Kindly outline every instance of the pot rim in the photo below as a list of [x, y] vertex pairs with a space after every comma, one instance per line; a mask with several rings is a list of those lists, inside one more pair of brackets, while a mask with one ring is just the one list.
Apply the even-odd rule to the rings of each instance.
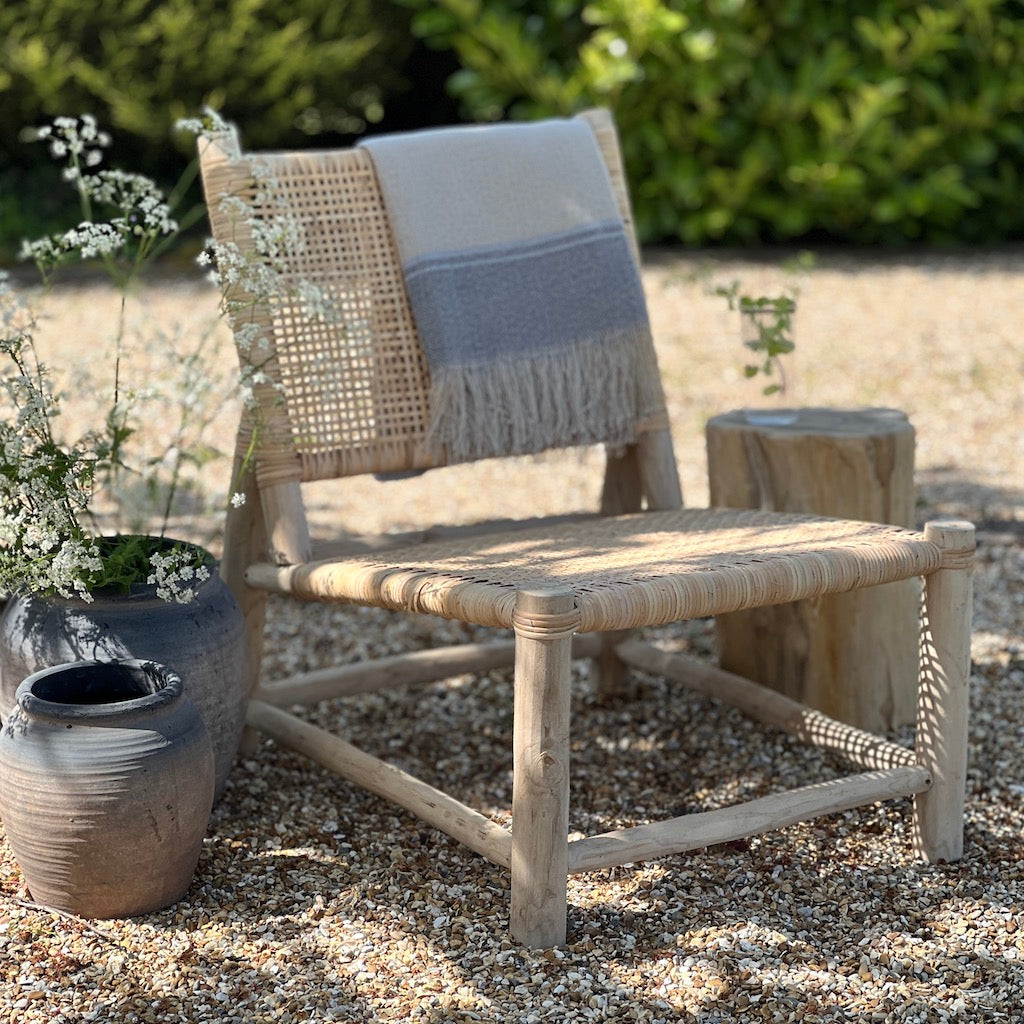
[[[182, 697], [184, 690], [182, 679], [177, 673], [163, 665], [148, 659], [128, 659], [84, 660], [64, 663], [37, 671], [22, 681], [16, 690], [16, 705], [25, 715], [34, 719], [70, 726], [76, 723], [94, 725], [119, 722], [127, 716], [149, 715], [164, 710]], [[74, 671], [99, 670], [111, 666], [116, 666], [143, 673], [152, 679], [157, 688], [153, 692], [120, 701], [96, 703], [57, 702], [38, 696], [32, 689], [40, 682], [49, 677]]]

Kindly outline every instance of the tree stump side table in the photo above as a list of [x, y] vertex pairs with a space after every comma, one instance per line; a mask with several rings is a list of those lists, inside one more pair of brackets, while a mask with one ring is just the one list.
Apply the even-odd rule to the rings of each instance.
[[[918, 656], [920, 581], [910, 580], [854, 592], [720, 616], [715, 621], [721, 667], [760, 682], [843, 721], [877, 733], [914, 721]], [[707, 423], [706, 434], [711, 505], [807, 513], [914, 527], [914, 429], [904, 413], [890, 409], [844, 410], [803, 407], [794, 423], [783, 425], [753, 425], [740, 410], [716, 416]]]

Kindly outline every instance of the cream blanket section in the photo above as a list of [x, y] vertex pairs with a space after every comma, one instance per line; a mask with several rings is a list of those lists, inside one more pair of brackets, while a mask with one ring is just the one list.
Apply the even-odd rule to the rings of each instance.
[[431, 372], [431, 421], [428, 443], [452, 462], [604, 441], [618, 445], [634, 440], [638, 423], [651, 411], [656, 377], [642, 285], [603, 159], [590, 126], [582, 120], [551, 120], [533, 123], [443, 129], [371, 138], [362, 143], [372, 157], [393, 227], [413, 314]]

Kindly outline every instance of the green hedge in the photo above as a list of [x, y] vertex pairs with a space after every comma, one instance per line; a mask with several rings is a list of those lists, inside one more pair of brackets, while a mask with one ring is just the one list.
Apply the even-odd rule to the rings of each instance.
[[174, 137], [172, 126], [178, 118], [196, 115], [204, 104], [213, 106], [241, 126], [246, 143], [257, 147], [308, 144], [312, 135], [352, 136], [385, 117], [388, 100], [407, 86], [401, 73], [415, 41], [409, 27], [411, 12], [380, 0], [90, 0], [4, 0], [0, 5], [0, 186], [0, 249], [10, 250], [18, 234], [35, 233], [63, 215], [64, 195], [41, 147], [20, 139], [21, 129], [64, 115], [92, 113], [115, 140], [113, 159], [171, 183], [193, 153], [194, 140]]
[[414, 29], [435, 47], [454, 49], [462, 66], [449, 83], [473, 119], [564, 115], [593, 104], [611, 106], [618, 120], [641, 233], [646, 240], [678, 239], [694, 244], [781, 241], [819, 236], [852, 243], [989, 242], [1024, 238], [1024, 5], [1018, 0], [873, 0], [854, 4], [793, 0], [403, 0], [417, 11]]
[[398, 73], [412, 46], [406, 13], [376, 0], [130, 0], [6, 0], [0, 7], [0, 128], [6, 136], [43, 117], [91, 112], [108, 128], [163, 146], [176, 119], [194, 115], [205, 102], [244, 124], [246, 134], [256, 145], [277, 144], [299, 131], [356, 133], [382, 117], [385, 97], [401, 84]]

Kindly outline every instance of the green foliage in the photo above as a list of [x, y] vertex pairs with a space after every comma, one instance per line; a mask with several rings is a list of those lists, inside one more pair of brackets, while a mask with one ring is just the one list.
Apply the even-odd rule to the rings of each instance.
[[[62, 394], [53, 387], [50, 367], [41, 361], [35, 338], [41, 326], [24, 294], [13, 288], [5, 272], [0, 272], [0, 598], [20, 590], [88, 599], [93, 589], [152, 582], [163, 599], [187, 602], [210, 570], [191, 545], [155, 543], [122, 531], [104, 540], [97, 505], [113, 511], [121, 521], [142, 514], [135, 483], [155, 498], [164, 493], [162, 535], [170, 520], [177, 491], [186, 478], [186, 467], [207, 457], [203, 435], [215, 415], [206, 409], [213, 369], [201, 357], [209, 332], [201, 335], [184, 359], [157, 327], [143, 339], [148, 346], [164, 353], [181, 378], [137, 385], [128, 371], [127, 301], [140, 274], [180, 228], [172, 201], [146, 176], [103, 166], [104, 152], [113, 142], [90, 115], [80, 118], [61, 117], [33, 133], [63, 168], [62, 179], [77, 194], [79, 209], [74, 227], [22, 244], [22, 257], [34, 261], [47, 284], [57, 268], [78, 259], [101, 265], [120, 292], [120, 309], [112, 324], [113, 351], [97, 361], [102, 370], [94, 379], [87, 371], [81, 384], [98, 398], [103, 427], [70, 431], [60, 415]], [[158, 407], [166, 384], [171, 383], [179, 416], [177, 427], [160, 437], [160, 451], [129, 457], [127, 442], [134, 440], [142, 399]]]
[[103, 568], [102, 575], [93, 585], [93, 590], [125, 594], [131, 593], [133, 588], [146, 582], [154, 572], [154, 555], [169, 559], [175, 563], [183, 562], [194, 567], [205, 566], [208, 574], [214, 567], [214, 560], [208, 552], [196, 545], [162, 537], [143, 535], [116, 535], [97, 538], [95, 542]]
[[165, 145], [174, 122], [210, 104], [241, 125], [248, 141], [257, 146], [276, 145], [300, 132], [356, 133], [382, 118], [387, 91], [399, 85], [398, 70], [411, 47], [406, 16], [373, 0], [149, 0], [7, 0], [0, 7], [0, 133], [12, 139], [24, 125], [62, 114], [93, 113], [103, 123], [146, 142]]
[[787, 377], [781, 357], [794, 351], [793, 325], [799, 288], [798, 277], [811, 269], [815, 263], [814, 254], [803, 250], [783, 266], [794, 279], [779, 296], [752, 295], [744, 291], [740, 281], [734, 280], [728, 285], [718, 285], [712, 288], [713, 294], [726, 300], [730, 310], [738, 310], [741, 318], [741, 336], [743, 344], [752, 354], [753, 362], [747, 362], [743, 367], [744, 376], [749, 379], [764, 375], [767, 381], [762, 388], [762, 394], [766, 396], [777, 394], [784, 397], [787, 387]]
[[94, 0], [2, 0], [0, 14], [0, 258], [11, 258], [20, 237], [36, 235], [66, 221], [68, 211], [51, 170], [20, 137], [23, 129], [62, 115], [92, 114], [117, 133], [116, 159], [165, 183], [174, 181], [195, 144], [191, 137], [174, 135], [172, 125], [210, 105], [239, 126], [248, 146], [269, 148], [309, 144], [310, 135], [356, 135], [383, 118], [389, 98], [406, 87], [401, 70], [414, 44], [407, 11], [376, 0]]
[[[792, 337], [792, 323], [796, 302], [790, 297], [761, 296], [756, 298], [745, 298], [740, 300], [739, 306], [740, 314], [752, 324], [752, 336], [744, 340], [744, 344], [758, 361], [744, 365], [744, 375], [749, 378], [762, 374], [770, 378], [780, 357], [793, 351], [795, 346]], [[764, 386], [763, 393], [769, 395], [783, 390], [784, 385], [773, 382]]]
[[592, 104], [612, 107], [619, 125], [640, 233], [647, 240], [677, 238], [689, 243], [778, 241], [817, 235], [854, 243], [995, 241], [1024, 235], [1024, 6], [1017, 0], [879, 0], [855, 5], [798, 0], [402, 0], [418, 12], [413, 27], [434, 46], [453, 48], [462, 64], [449, 85], [476, 119], [567, 115]]

